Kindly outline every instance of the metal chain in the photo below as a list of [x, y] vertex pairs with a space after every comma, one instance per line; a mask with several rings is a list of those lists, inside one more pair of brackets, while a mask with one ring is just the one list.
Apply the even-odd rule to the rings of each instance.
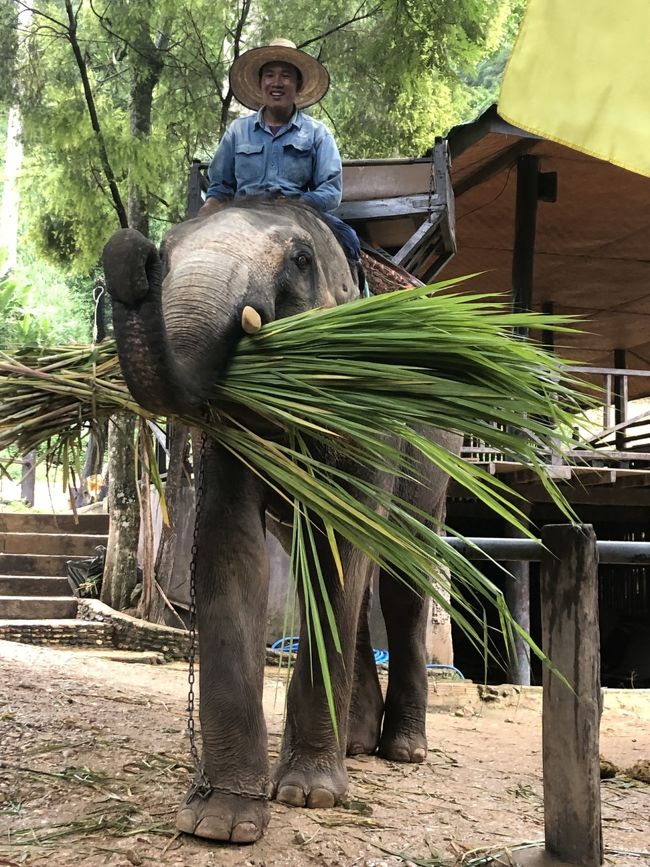
[[[195, 493], [196, 500], [195, 511], [195, 522], [191, 552], [190, 575], [189, 639], [188, 670], [187, 730], [190, 744], [190, 753], [195, 767], [196, 775], [187, 800], [188, 804], [196, 796], [207, 800], [213, 789], [212, 785], [200, 759], [196, 743], [196, 734], [194, 714], [195, 694], [196, 625], [197, 618], [196, 599], [196, 566], [198, 547], [199, 526], [203, 501], [204, 463], [207, 435], [202, 430], [198, 460], [198, 468]], [[195, 473], [197, 469], [195, 460]]]
[[204, 470], [207, 435], [202, 430], [198, 460], [198, 470], [196, 478], [196, 493], [195, 522], [191, 552], [190, 578], [189, 635], [188, 670], [187, 730], [190, 744], [190, 752], [195, 768], [195, 777], [186, 800], [187, 805], [196, 797], [206, 800], [214, 792], [238, 796], [254, 800], [270, 800], [270, 795], [266, 792], [252, 792], [217, 786], [211, 782], [200, 758], [196, 742], [196, 730], [194, 713], [195, 705], [195, 666], [197, 643], [196, 566], [198, 547], [199, 526], [204, 494]]

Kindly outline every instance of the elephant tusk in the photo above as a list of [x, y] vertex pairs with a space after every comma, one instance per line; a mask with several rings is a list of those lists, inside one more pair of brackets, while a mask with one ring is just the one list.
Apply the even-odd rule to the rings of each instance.
[[254, 334], [258, 332], [263, 324], [259, 313], [252, 307], [247, 305], [243, 309], [241, 322], [244, 332], [248, 334]]

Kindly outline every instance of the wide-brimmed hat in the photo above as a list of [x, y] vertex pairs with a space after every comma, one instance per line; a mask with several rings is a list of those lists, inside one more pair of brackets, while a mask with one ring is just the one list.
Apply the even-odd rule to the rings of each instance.
[[299, 70], [302, 76], [302, 85], [296, 94], [295, 103], [298, 108], [304, 108], [320, 101], [328, 90], [330, 81], [328, 72], [320, 62], [310, 55], [296, 47], [295, 43], [287, 39], [279, 38], [274, 40], [268, 45], [249, 50], [236, 59], [231, 67], [229, 76], [231, 88], [236, 99], [245, 106], [254, 110], [259, 109], [264, 103], [260, 85], [260, 70], [265, 64], [276, 62], [291, 64]]

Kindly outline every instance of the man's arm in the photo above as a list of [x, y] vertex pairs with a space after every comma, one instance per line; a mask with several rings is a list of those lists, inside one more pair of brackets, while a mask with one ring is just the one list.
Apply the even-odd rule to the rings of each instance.
[[323, 126], [321, 135], [315, 136], [313, 162], [313, 188], [307, 192], [303, 194], [304, 201], [321, 211], [332, 211], [340, 204], [342, 195], [342, 165], [338, 148], [331, 133]]

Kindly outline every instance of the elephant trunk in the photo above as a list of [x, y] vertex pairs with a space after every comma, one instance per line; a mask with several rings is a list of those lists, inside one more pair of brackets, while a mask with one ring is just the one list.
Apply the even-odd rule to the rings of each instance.
[[113, 320], [121, 368], [131, 394], [140, 405], [157, 414], [173, 414], [195, 410], [200, 407], [208, 396], [205, 387], [186, 371], [176, 358], [168, 339], [162, 308], [162, 264], [155, 246], [135, 229], [122, 229], [113, 236], [104, 247], [103, 260], [107, 288], [113, 299]]

